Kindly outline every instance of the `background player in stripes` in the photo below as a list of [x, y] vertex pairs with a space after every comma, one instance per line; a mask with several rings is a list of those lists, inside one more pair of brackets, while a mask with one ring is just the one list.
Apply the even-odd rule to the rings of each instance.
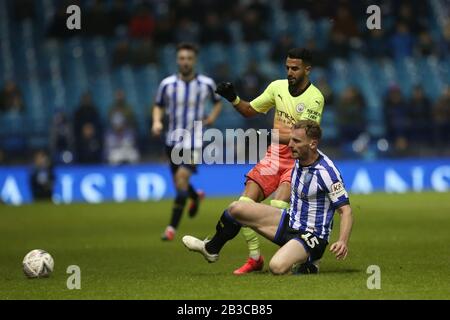
[[[320, 91], [308, 80], [312, 65], [312, 56], [310, 51], [302, 48], [293, 48], [287, 52], [286, 65], [287, 79], [273, 81], [260, 96], [249, 102], [239, 99], [231, 83], [222, 83], [218, 85], [217, 92], [231, 102], [238, 112], [244, 116], [249, 117], [262, 113], [266, 113], [275, 106], [275, 114], [273, 128], [279, 130], [279, 144], [272, 143], [265, 156], [246, 176], [245, 190], [239, 200], [254, 202], [259, 202], [274, 194], [270, 204], [279, 209], [289, 208], [290, 186], [291, 171], [294, 165], [294, 160], [287, 145], [290, 137], [290, 129], [295, 122], [301, 119], [309, 119], [320, 123], [324, 104], [324, 98]], [[255, 232], [249, 228], [243, 228], [242, 233], [247, 242], [249, 253], [249, 257], [246, 263], [234, 271], [234, 274], [242, 274], [263, 269], [264, 260], [260, 253], [260, 246], [258, 238]], [[278, 169], [272, 170], [273, 164]]]
[[316, 122], [309, 120], [301, 120], [293, 127], [289, 144], [293, 156], [296, 160], [291, 182], [291, 203], [289, 209], [279, 209], [262, 204], [242, 201], [233, 202], [223, 213], [216, 227], [216, 233], [210, 241], [203, 241], [191, 236], [182, 237], [186, 247], [193, 251], [199, 252], [210, 262], [214, 262], [218, 259], [220, 251], [224, 245], [238, 234], [241, 226], [248, 226], [281, 247], [271, 259], [269, 267], [273, 274], [285, 274], [292, 270], [293, 264], [302, 264], [308, 261], [313, 261], [321, 258], [328, 243], [333, 225], [334, 211], [338, 211], [341, 217], [339, 239], [331, 245], [330, 250], [335, 254], [337, 259], [345, 259], [348, 252], [348, 244], [353, 222], [353, 218], [348, 195], [345, 189], [342, 177], [335, 165], [327, 156], [318, 150], [318, 145], [321, 138], [321, 128]]
[[[162, 240], [173, 240], [183, 212], [188, 196], [192, 201], [189, 211], [189, 217], [195, 216], [198, 210], [200, 200], [204, 196], [203, 192], [197, 192], [190, 182], [191, 175], [196, 172], [195, 159], [199, 150], [202, 146], [202, 137], [201, 126], [194, 126], [194, 121], [203, 121], [204, 126], [213, 125], [221, 110], [220, 96], [214, 93], [216, 86], [214, 80], [204, 75], [195, 73], [195, 64], [199, 49], [195, 45], [188, 43], [180, 43], [177, 47], [177, 57], [178, 73], [163, 79], [159, 86], [152, 112], [153, 123], [151, 128], [153, 136], [160, 136], [163, 130], [163, 123], [164, 109], [168, 117], [168, 128], [165, 141], [167, 154], [169, 158], [171, 170], [176, 191], [176, 196], [174, 201], [171, 219], [162, 236]], [[184, 129], [189, 131], [196, 140], [184, 139], [181, 144], [174, 139], [174, 132], [178, 129]], [[172, 161], [172, 152], [182, 154], [188, 152], [192, 155], [190, 163], [179, 163]], [[209, 115], [205, 118], [205, 109], [208, 99], [212, 99], [213, 107]]]

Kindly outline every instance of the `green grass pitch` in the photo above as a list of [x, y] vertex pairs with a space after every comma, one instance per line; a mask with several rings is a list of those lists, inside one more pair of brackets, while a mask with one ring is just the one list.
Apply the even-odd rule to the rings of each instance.
[[[193, 220], [184, 215], [176, 240], [170, 243], [161, 242], [160, 235], [169, 219], [171, 204], [170, 200], [148, 203], [54, 205], [50, 203], [40, 203], [19, 207], [0, 206], [0, 299], [383, 299], [450, 299], [450, 193], [411, 193], [402, 195], [387, 194], [355, 195], [351, 197], [355, 220], [349, 255], [345, 261], [337, 261], [328, 249], [321, 262], [321, 274], [306, 276], [273, 276], [267, 271], [239, 277], [232, 275], [232, 271], [245, 261], [246, 255], [246, 244], [240, 235], [225, 247], [217, 264], [208, 264], [199, 254], [190, 252], [182, 245], [181, 236], [187, 234], [203, 237], [212, 235], [220, 212], [233, 198], [206, 199], [198, 216]], [[21, 262], [26, 252], [36, 248], [45, 249], [51, 253], [55, 261], [55, 272], [47, 279], [26, 279], [22, 272]], [[65, 283], [70, 275], [65, 272], [69, 265], [78, 265], [81, 269], [81, 290], [68, 290]], [[377, 264], [381, 270], [381, 289], [369, 290], [367, 286], [367, 267]], [[267, 264], [277, 247], [266, 240], [262, 240], [262, 248]], [[336, 217], [332, 241], [337, 238], [340, 218]]]

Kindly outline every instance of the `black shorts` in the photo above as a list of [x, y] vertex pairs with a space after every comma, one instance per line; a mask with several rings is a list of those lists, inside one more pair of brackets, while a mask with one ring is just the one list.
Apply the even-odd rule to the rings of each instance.
[[194, 156], [200, 152], [200, 150], [187, 150], [185, 149], [175, 150], [182, 158], [185, 151], [190, 151], [191, 153], [189, 161], [190, 162], [186, 162], [179, 164], [174, 163], [171, 156], [172, 152], [174, 148], [173, 146], [166, 146], [166, 154], [169, 158], [170, 168], [173, 175], [175, 174], [179, 167], [184, 167], [191, 171], [193, 173], [197, 173], [197, 168], [195, 163], [194, 165]]
[[273, 241], [276, 245], [282, 246], [292, 239], [299, 241], [310, 255], [308, 261], [314, 261], [320, 259], [323, 255], [328, 244], [327, 241], [318, 237], [311, 232], [299, 230], [294, 229], [289, 226], [289, 219], [290, 217], [286, 210], [283, 210], [279, 225]]

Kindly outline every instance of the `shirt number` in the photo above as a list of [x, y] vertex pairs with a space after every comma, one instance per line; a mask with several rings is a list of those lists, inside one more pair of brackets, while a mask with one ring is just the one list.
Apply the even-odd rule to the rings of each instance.
[[314, 236], [310, 233], [309, 232], [305, 234], [300, 235], [302, 236], [301, 237], [307, 244], [310, 248], [314, 248], [315, 246], [319, 244], [319, 242], [316, 236]]

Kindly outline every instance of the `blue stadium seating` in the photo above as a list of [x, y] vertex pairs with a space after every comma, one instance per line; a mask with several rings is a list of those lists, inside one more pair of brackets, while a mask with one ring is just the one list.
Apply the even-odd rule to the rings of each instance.
[[[45, 135], [48, 131], [48, 122], [52, 111], [59, 107], [71, 114], [75, 109], [83, 93], [89, 89], [104, 118], [113, 102], [115, 89], [125, 89], [128, 101], [136, 113], [140, 132], [145, 135], [148, 131], [149, 108], [153, 100], [159, 80], [176, 71], [174, 44], [158, 48], [158, 64], [137, 68], [126, 66], [115, 69], [111, 67], [111, 57], [117, 39], [95, 38], [89, 39], [76, 37], [60, 42], [44, 39], [46, 27], [51, 23], [51, 14], [58, 5], [56, 0], [39, 0], [35, 2], [38, 9], [34, 25], [28, 20], [21, 22], [12, 21], [7, 12], [11, 12], [11, 1], [0, 1], [0, 87], [10, 78], [17, 81], [25, 99], [26, 113], [22, 120], [27, 122], [27, 130]], [[366, 58], [357, 54], [346, 60], [337, 58], [332, 60], [328, 69], [320, 71], [325, 73], [328, 81], [337, 96], [350, 85], [356, 85], [367, 100], [367, 116], [371, 123], [370, 129], [374, 135], [383, 135], [382, 112], [384, 95], [391, 84], [399, 84], [404, 94], [409, 95], [414, 85], [420, 83], [424, 85], [426, 93], [435, 101], [443, 87], [450, 82], [450, 60], [439, 61], [435, 58], [408, 58], [398, 61], [387, 59], [382, 61]], [[210, 72], [218, 63], [225, 63], [230, 66], [232, 75], [238, 76], [244, 72], [250, 61], [257, 61], [262, 72], [272, 79], [285, 77], [284, 65], [270, 62], [271, 40], [248, 44], [242, 41], [243, 35], [239, 23], [233, 22], [228, 25], [234, 43], [229, 46], [217, 43], [202, 47], [199, 62], [199, 71]], [[328, 41], [331, 24], [328, 19], [312, 20], [306, 12], [302, 11], [285, 13], [278, 2], [270, 2], [270, 37], [273, 41], [282, 33], [289, 32], [294, 36], [296, 43], [302, 43], [314, 37], [319, 48], [324, 48]], [[218, 125], [221, 129], [238, 126], [244, 120], [230, 108], [225, 108]], [[333, 111], [324, 114], [323, 124], [328, 136], [332, 137], [336, 131]], [[12, 120], [6, 116], [0, 116], [0, 133], [13, 132], [12, 124], [19, 126], [18, 120]], [[430, 17], [432, 31], [436, 36], [441, 33], [439, 19]], [[436, 6], [431, 9], [435, 16], [441, 14]], [[131, 8], [140, 1], [126, 1]], [[383, 23], [394, 23], [387, 16]], [[105, 2], [109, 7], [113, 1], [109, 0]], [[35, 137], [37, 146], [42, 141]], [[318, 78], [317, 73], [312, 79]]]

